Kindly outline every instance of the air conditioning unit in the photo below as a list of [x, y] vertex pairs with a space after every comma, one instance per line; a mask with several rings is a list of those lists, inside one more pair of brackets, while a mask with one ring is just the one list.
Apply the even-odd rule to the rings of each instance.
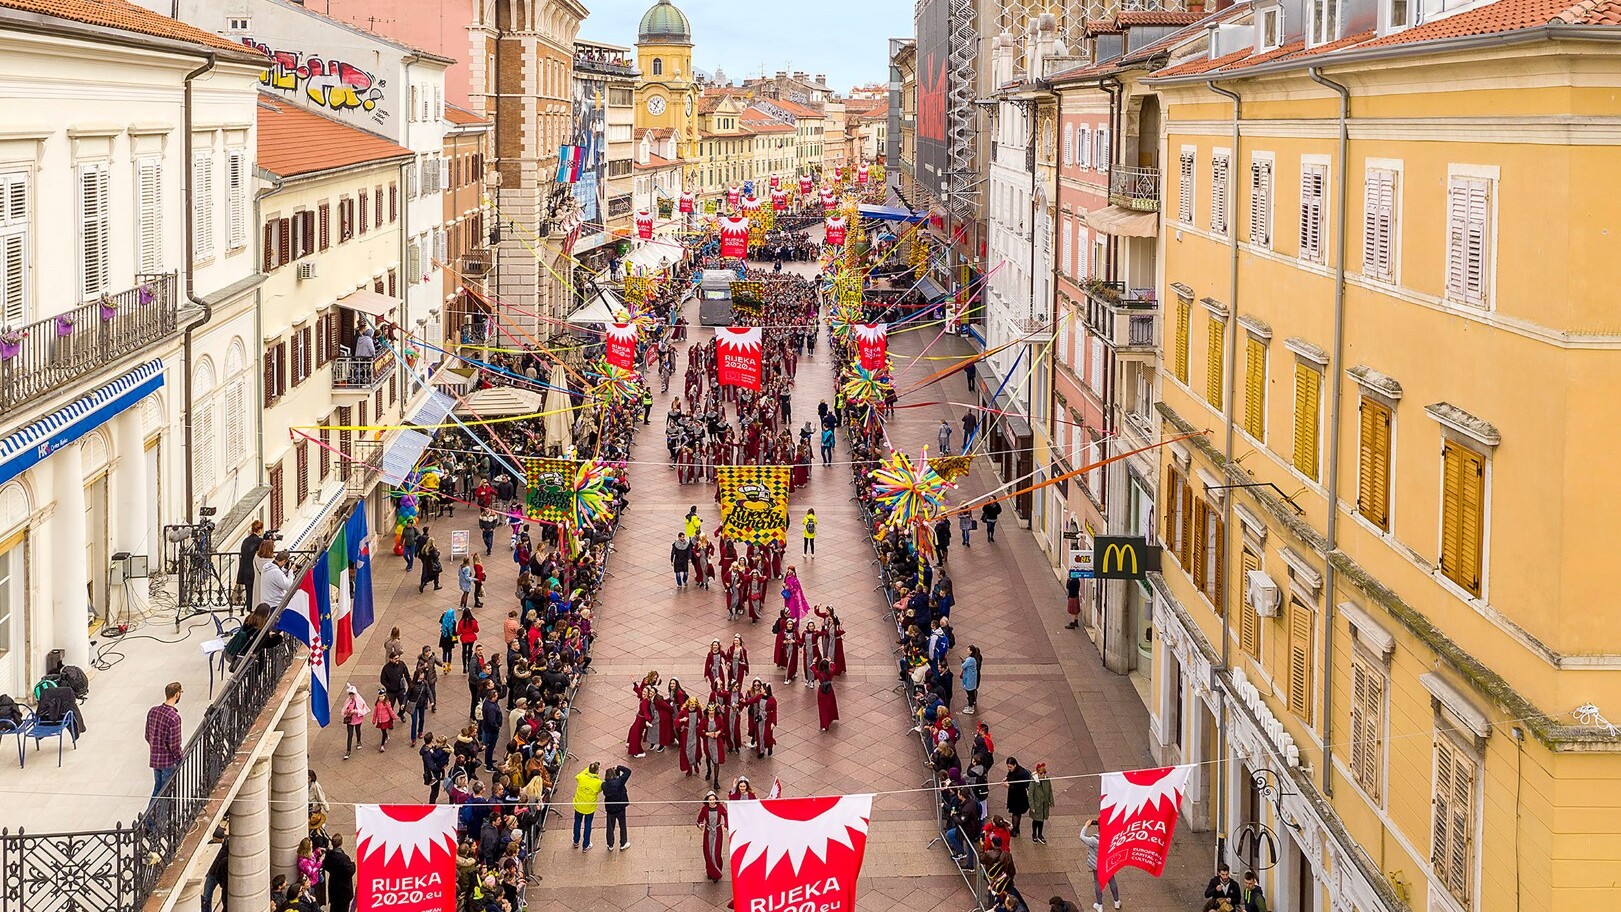
[[298, 269], [298, 278], [301, 280], [307, 280], [316, 278], [318, 274], [316, 261], [300, 262]]
[[1279, 587], [1263, 570], [1249, 570], [1246, 575], [1246, 598], [1260, 617], [1278, 617], [1281, 598]]

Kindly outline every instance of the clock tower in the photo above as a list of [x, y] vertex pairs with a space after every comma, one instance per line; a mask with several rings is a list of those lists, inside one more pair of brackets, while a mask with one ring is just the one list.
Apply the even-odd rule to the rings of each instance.
[[669, 0], [660, 0], [641, 17], [636, 48], [640, 76], [637, 88], [636, 127], [675, 130], [680, 144], [695, 141], [697, 124], [695, 108], [698, 91], [693, 68], [693, 48], [690, 23], [686, 15]]

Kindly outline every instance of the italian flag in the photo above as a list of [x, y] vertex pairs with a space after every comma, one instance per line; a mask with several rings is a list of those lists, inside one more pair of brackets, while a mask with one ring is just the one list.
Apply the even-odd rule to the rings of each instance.
[[340, 665], [347, 661], [354, 651], [354, 636], [352, 615], [353, 605], [353, 583], [351, 577], [346, 528], [340, 527], [328, 548], [327, 555], [330, 578], [333, 625], [335, 636], [335, 664]]

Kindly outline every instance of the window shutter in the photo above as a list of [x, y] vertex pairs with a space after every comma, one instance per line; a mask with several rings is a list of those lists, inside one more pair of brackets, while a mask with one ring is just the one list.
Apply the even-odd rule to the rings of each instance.
[[295, 445], [295, 482], [297, 503], [301, 505], [308, 501], [309, 494], [309, 474], [308, 441], [300, 440]]
[[1210, 405], [1219, 411], [1223, 410], [1224, 388], [1224, 342], [1225, 326], [1222, 320], [1212, 319], [1209, 323], [1207, 354], [1207, 389], [1206, 398]]
[[1246, 338], [1245, 399], [1245, 411], [1244, 428], [1255, 440], [1264, 441], [1265, 429], [1266, 346], [1261, 340], [1251, 336]]
[[1388, 170], [1369, 170], [1365, 181], [1364, 244], [1363, 272], [1371, 278], [1387, 282], [1395, 282], [1394, 265], [1395, 173]]
[[419, 240], [408, 245], [408, 274], [407, 279], [408, 283], [414, 283], [420, 278], [422, 271], [422, 244]]
[[214, 169], [211, 152], [199, 152], [194, 155], [192, 196], [193, 210], [193, 247], [195, 256], [201, 260], [213, 256], [214, 232], [212, 220], [214, 206], [212, 194]]
[[263, 361], [263, 401], [266, 408], [272, 406], [276, 400], [276, 377], [275, 360], [273, 356], [273, 349], [267, 349]]
[[239, 377], [231, 382], [226, 397], [226, 429], [227, 463], [233, 466], [247, 455], [246, 442], [246, 417], [245, 412], [246, 380]]
[[291, 224], [288, 218], [277, 219], [277, 266], [285, 265], [292, 260], [291, 234]]
[[389, 223], [395, 223], [398, 219], [398, 210], [399, 190], [397, 182], [389, 184], [388, 190], [389, 208]]
[[1179, 300], [1178, 304], [1175, 342], [1174, 365], [1175, 374], [1179, 381], [1185, 384], [1189, 383], [1189, 334], [1191, 313], [1189, 303]]
[[78, 199], [80, 230], [80, 300], [88, 301], [98, 298], [108, 290], [110, 279], [109, 251], [110, 243], [110, 231], [108, 205], [109, 173], [105, 162], [80, 166]]
[[1364, 777], [1367, 765], [1367, 753], [1372, 746], [1366, 742], [1367, 721], [1366, 716], [1367, 691], [1369, 684], [1369, 671], [1363, 662], [1354, 657], [1351, 664], [1352, 678], [1350, 708], [1350, 723], [1349, 768], [1355, 780], [1365, 788]]
[[[1195, 587], [1201, 590], [1207, 589], [1209, 542], [1208, 538], [1209, 508], [1207, 502], [1201, 498], [1195, 498], [1193, 504], [1192, 519], [1190, 531], [1190, 566]], [[1188, 489], [1191, 494], [1191, 485]]]
[[283, 465], [279, 462], [270, 468], [268, 474], [270, 490], [268, 499], [269, 503], [270, 523], [272, 527], [281, 528], [285, 514], [283, 500], [284, 495], [283, 480]]
[[1252, 162], [1251, 170], [1250, 215], [1249, 239], [1251, 243], [1267, 247], [1271, 246], [1271, 233], [1272, 162], [1261, 160]]
[[1443, 494], [1441, 568], [1446, 576], [1476, 597], [1481, 593], [1484, 499], [1484, 458], [1474, 451], [1448, 442], [1443, 448]]
[[313, 331], [311, 327], [306, 326], [301, 332], [302, 346], [301, 358], [302, 362], [302, 376], [306, 378], [312, 374], [314, 369], [313, 359], [314, 355], [312, 347]]
[[1212, 181], [1211, 179], [1210, 224], [1211, 231], [1223, 236], [1229, 231], [1228, 216], [1228, 209], [1230, 174], [1230, 155], [1214, 155], [1211, 162]]
[[246, 220], [247, 166], [245, 152], [239, 150], [228, 152], [228, 185], [227, 212], [229, 227], [229, 243], [232, 250], [245, 245], [247, 228]]
[[1074, 162], [1074, 126], [1071, 124], [1066, 124], [1064, 128], [1063, 151], [1063, 163], [1071, 166]]
[[[1179, 554], [1177, 531], [1180, 475], [1175, 468], [1167, 466], [1165, 490], [1167, 496], [1163, 512], [1164, 529], [1162, 535], [1162, 546], [1174, 556]], [[1068, 431], [1073, 434], [1074, 428], [1069, 426]]]
[[1299, 257], [1310, 262], [1323, 262], [1324, 199], [1326, 172], [1321, 166], [1307, 165], [1302, 168], [1300, 216], [1300, 244]]
[[348, 480], [353, 452], [352, 412], [350, 407], [344, 406], [338, 409], [339, 441], [339, 450], [342, 457], [339, 462], [339, 477], [344, 480]]
[[288, 389], [288, 343], [282, 342], [277, 345], [275, 351], [276, 367], [277, 398], [284, 396]]
[[[318, 480], [323, 483], [331, 474], [331, 431], [325, 427], [318, 429], [319, 448], [318, 453]], [[322, 421], [323, 426], [332, 424], [331, 415]]]
[[216, 476], [216, 455], [214, 417], [215, 406], [213, 400], [195, 404], [193, 409], [195, 438], [197, 442], [194, 469], [196, 473], [196, 483], [199, 493], [205, 495], [214, 488]]
[[1439, 878], [1456, 899], [1468, 906], [1471, 900], [1471, 879], [1475, 764], [1472, 758], [1446, 735], [1438, 733], [1435, 746], [1435, 780], [1433, 792], [1433, 827], [1432, 864]]
[[1241, 581], [1244, 593], [1239, 635], [1241, 649], [1254, 658], [1259, 658], [1260, 638], [1260, 616], [1248, 595], [1248, 572], [1260, 570], [1260, 557], [1246, 547], [1242, 552], [1241, 559], [1244, 577]]
[[136, 162], [136, 195], [138, 252], [137, 259], [137, 272], [143, 274], [154, 274], [162, 271], [163, 264], [162, 243], [162, 212], [161, 161], [157, 159], [141, 159]]
[[1192, 526], [1194, 518], [1194, 503], [1192, 487], [1184, 477], [1180, 485], [1180, 514], [1181, 518], [1179, 531], [1180, 559], [1183, 566], [1192, 572], [1195, 534]]
[[1194, 152], [1182, 152], [1179, 161], [1179, 209], [1178, 214], [1179, 220], [1185, 223], [1191, 223], [1193, 219], [1193, 177], [1195, 162]]
[[1289, 710], [1310, 725], [1312, 705], [1313, 611], [1297, 600], [1291, 598], [1289, 606], [1289, 641], [1287, 697]]
[[1360, 404], [1360, 438], [1358, 511], [1367, 520], [1382, 530], [1388, 531], [1389, 472], [1392, 412], [1380, 403], [1364, 398]]
[[1293, 463], [1296, 469], [1314, 481], [1318, 479], [1319, 413], [1321, 373], [1303, 363], [1297, 363], [1295, 380], [1296, 392]]
[[374, 188], [374, 216], [373, 223], [374, 227], [381, 227], [384, 220], [384, 186], [380, 184]]
[[326, 202], [321, 202], [318, 208], [318, 249], [325, 252], [330, 246], [330, 204]]
[[358, 195], [358, 233], [362, 235], [366, 234], [368, 230], [369, 198], [369, 193], [365, 190], [361, 190]]
[[0, 174], [0, 326], [14, 328], [28, 322], [29, 312], [27, 296], [28, 282], [28, 257], [27, 244], [29, 232], [28, 175], [23, 173]]
[[1487, 278], [1489, 196], [1490, 186], [1488, 180], [1455, 178], [1448, 189], [1448, 249], [1447, 286], [1448, 298], [1477, 306], [1485, 306]]
[[1208, 511], [1210, 530], [1210, 544], [1211, 558], [1207, 594], [1216, 610], [1218, 616], [1223, 616], [1224, 610], [1222, 598], [1226, 583], [1225, 578], [1225, 527], [1219, 516], [1219, 511], [1212, 506]]

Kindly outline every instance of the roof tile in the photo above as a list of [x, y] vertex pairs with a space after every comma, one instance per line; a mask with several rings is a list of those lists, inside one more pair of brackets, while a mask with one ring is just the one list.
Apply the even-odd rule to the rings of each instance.
[[201, 45], [217, 50], [232, 50], [258, 57], [257, 51], [236, 42], [146, 9], [126, 0], [0, 0], [0, 7], [40, 14], [97, 26]]
[[280, 177], [286, 178], [370, 162], [411, 155], [410, 151], [386, 139], [328, 118], [271, 95], [260, 93], [257, 109], [258, 166]]

